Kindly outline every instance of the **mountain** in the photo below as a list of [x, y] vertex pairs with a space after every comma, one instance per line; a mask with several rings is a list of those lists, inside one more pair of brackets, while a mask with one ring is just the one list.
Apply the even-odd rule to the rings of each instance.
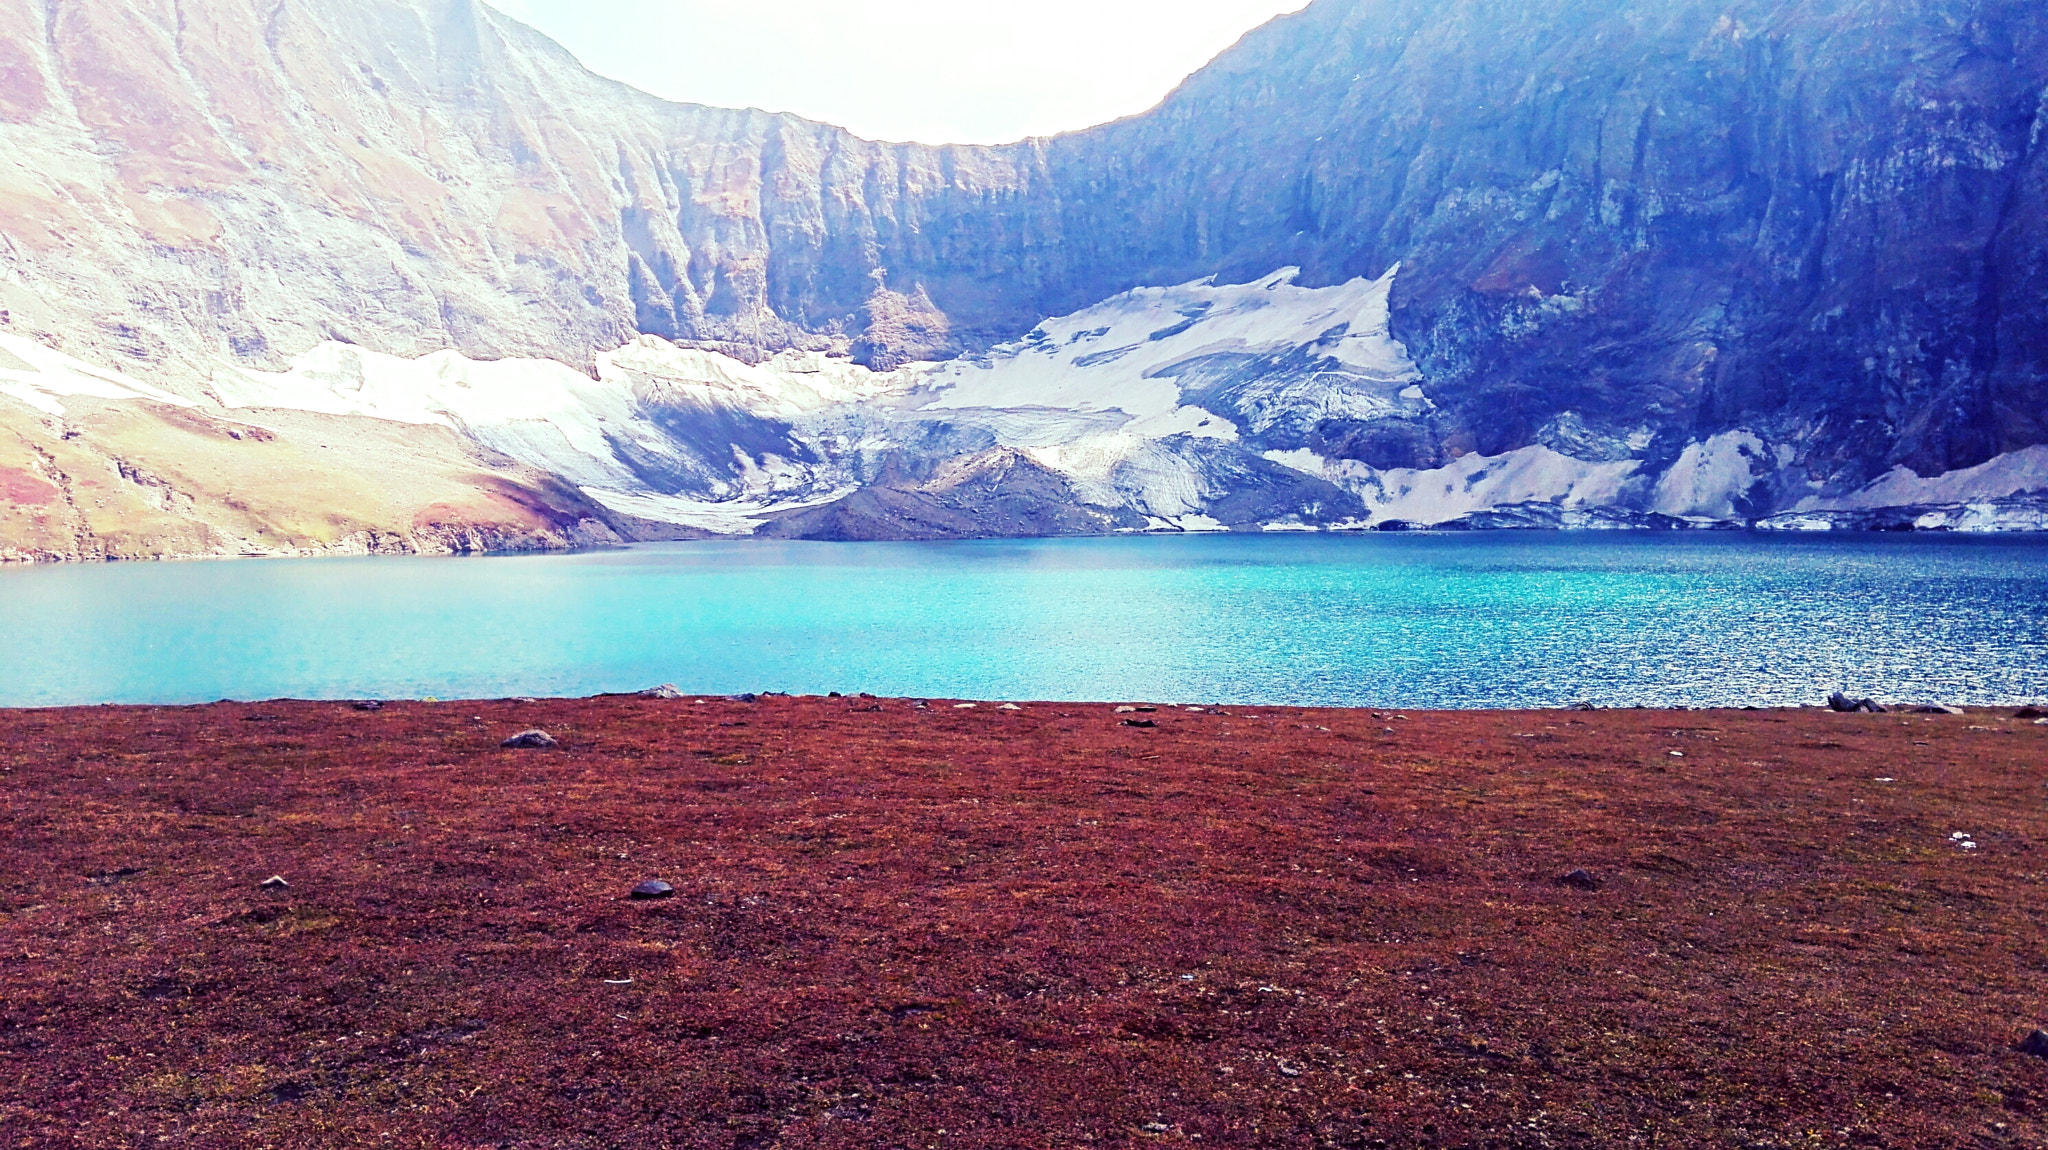
[[[2048, 10], [2017, 0], [1322, 0], [1251, 33], [1146, 116], [999, 148], [877, 144], [795, 117], [671, 104], [592, 75], [541, 35], [471, 0], [0, 0], [0, 332], [119, 379], [127, 398], [0, 404], [0, 423], [22, 444], [3, 488], [76, 489], [50, 444], [178, 477], [193, 508], [229, 497], [170, 431], [117, 446], [66, 422], [67, 402], [316, 427], [330, 419], [420, 439], [467, 501], [403, 494], [365, 446], [360, 484], [396, 501], [309, 534], [325, 486], [275, 475], [276, 511], [258, 526], [218, 515], [201, 553], [352, 546], [359, 530], [435, 550], [456, 519], [493, 546], [740, 530], [846, 537], [1429, 524], [2027, 527], [2045, 518], [2048, 442]], [[35, 553], [92, 553], [98, 537], [77, 526], [67, 549], [47, 517]]]

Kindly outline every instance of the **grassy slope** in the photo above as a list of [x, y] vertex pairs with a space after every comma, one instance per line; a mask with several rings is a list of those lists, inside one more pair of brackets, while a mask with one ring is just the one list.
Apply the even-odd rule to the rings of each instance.
[[584, 499], [515, 464], [489, 461], [447, 429], [280, 411], [240, 412], [235, 418], [150, 404], [67, 400], [67, 416], [59, 421], [0, 397], [0, 551], [54, 558], [150, 558], [377, 550], [459, 551], [471, 536], [513, 547], [565, 547], [573, 524], [598, 513]]

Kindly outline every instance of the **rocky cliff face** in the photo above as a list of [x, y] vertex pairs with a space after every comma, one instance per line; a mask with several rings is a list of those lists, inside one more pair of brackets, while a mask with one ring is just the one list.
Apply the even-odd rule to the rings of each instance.
[[1424, 434], [1354, 452], [1374, 465], [1433, 462], [1432, 450], [1492, 453], [1542, 441], [1569, 452], [1621, 452], [1632, 433], [1651, 432], [1650, 458], [1674, 459], [1689, 442], [1742, 426], [1797, 446], [1800, 464], [1828, 482], [1857, 483], [1898, 464], [1932, 475], [2042, 441], [2048, 394], [2048, 182], [2048, 8], [2009, 0], [1655, 0], [1327, 0], [1255, 33], [1149, 116], [1062, 143], [1054, 175], [1066, 187], [1108, 167], [1118, 176], [1087, 209], [1137, 226], [1068, 229], [1105, 238], [1092, 264], [1150, 269], [1163, 283], [1198, 270], [1249, 276], [1291, 262], [1314, 284], [1404, 265], [1393, 320], [1445, 411]]
[[[886, 365], [949, 352], [959, 331], [1030, 326], [1029, 300], [1001, 296], [1033, 216], [1044, 214], [1032, 152], [880, 145], [791, 117], [673, 105], [591, 75], [551, 41], [471, 0], [0, 0], [0, 214], [8, 327], [190, 388], [220, 361], [272, 366], [329, 338], [412, 356], [450, 347], [483, 356], [542, 355], [582, 364], [640, 332], [718, 343], [749, 357], [783, 347], [850, 348]], [[892, 275], [890, 264], [932, 268], [929, 291], [989, 297], [950, 320], [915, 276]]]
[[[1745, 522], [1820, 503], [1872, 512], [1867, 494], [1979, 469], [2023, 496], [2029, 448], [2048, 440], [2048, 9], [2019, 0], [1324, 0], [1253, 33], [1145, 117], [998, 149], [877, 144], [792, 117], [672, 105], [590, 75], [545, 38], [469, 0], [0, 0], [0, 327], [201, 399], [221, 366], [274, 370], [328, 340], [401, 356], [547, 357], [601, 376], [600, 358], [644, 333], [758, 364], [785, 348], [849, 357], [880, 372], [963, 352], [1049, 355], [1034, 326], [1146, 285], [1254, 283], [1289, 265], [1307, 290], [1376, 281], [1397, 264], [1386, 331], [1414, 379], [1344, 369], [1339, 329], [1153, 363], [1175, 391], [1163, 407], [1222, 417], [1244, 450], [1222, 462], [1196, 424], [1145, 429], [1110, 471], [968, 466], [967, 493], [1014, 475], [1039, 504], [1073, 496], [1073, 514], [1004, 511], [1004, 523], [1098, 524], [1170, 504], [1199, 518], [1230, 503], [1229, 482], [1277, 491], [1271, 454], [1335, 487], [1253, 500], [1232, 523], [1320, 507], [1326, 520], [1502, 512], [1515, 522], [1552, 522], [1565, 504]], [[676, 442], [622, 442], [601, 454], [659, 495], [719, 499], [817, 447], [769, 451], [745, 402], [702, 411], [652, 397], [641, 413]], [[829, 483], [873, 482], [915, 503], [943, 464], [1003, 448], [1073, 452], [1077, 441], [1010, 443], [992, 415], [965, 437], [918, 431], [886, 468], [825, 466]], [[1149, 460], [1163, 451], [1200, 499], [1160, 496]], [[937, 523], [1005, 503], [986, 492], [922, 516]], [[987, 406], [1041, 402], [1041, 380]], [[1076, 382], [1107, 361], [1061, 358]]]

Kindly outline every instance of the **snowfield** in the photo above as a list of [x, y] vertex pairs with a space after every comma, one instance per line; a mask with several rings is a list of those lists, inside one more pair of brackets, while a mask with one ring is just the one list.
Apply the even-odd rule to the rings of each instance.
[[[1347, 434], [1427, 427], [1437, 410], [1426, 381], [1388, 325], [1396, 269], [1321, 289], [1300, 286], [1291, 267], [1249, 284], [1194, 283], [1129, 291], [971, 358], [880, 372], [818, 353], [786, 352], [756, 366], [647, 335], [598, 357], [591, 374], [548, 359], [473, 360], [449, 351], [408, 360], [336, 342], [319, 344], [278, 373], [221, 367], [207, 393], [221, 407], [258, 420], [267, 409], [446, 427], [487, 453], [548, 471], [619, 514], [724, 535], [747, 535], [780, 516], [829, 506], [871, 486], [913, 491], [974, 476], [973, 461], [1007, 452], [1054, 479], [1031, 497], [1115, 512], [1149, 530], [1304, 530], [1452, 524], [1567, 526], [1740, 523], [1807, 531], [1857, 525], [1867, 513], [1913, 507], [1911, 526], [1953, 530], [2031, 528], [2048, 519], [2026, 501], [2048, 499], [2048, 447], [2030, 447], [1953, 474], [1923, 478], [1901, 468], [1856, 491], [1826, 491], [1801, 471], [1796, 448], [1738, 428], [1687, 444], [1667, 465], [1651, 465], [1648, 429], [1600, 430], [1570, 411], [1547, 427], [1544, 442], [1494, 456], [1462, 455], [1435, 467], [1379, 467], [1338, 455]], [[66, 396], [186, 405], [192, 402], [13, 335], [0, 334], [0, 394], [61, 418]]]

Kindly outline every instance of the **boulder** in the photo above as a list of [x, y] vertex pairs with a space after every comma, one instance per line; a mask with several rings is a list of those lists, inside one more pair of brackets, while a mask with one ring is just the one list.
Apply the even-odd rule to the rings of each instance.
[[727, 701], [742, 703], [755, 703], [760, 697], [758, 694], [750, 692], [743, 692], [737, 694], [729, 695], [725, 697]]
[[629, 898], [641, 900], [666, 899], [674, 896], [675, 891], [671, 884], [657, 880], [646, 880], [635, 885], [629, 892]]
[[289, 882], [280, 875], [273, 875], [258, 884], [259, 889], [270, 891], [281, 891], [290, 888]]
[[2040, 1029], [2035, 1029], [2018, 1045], [2021, 1052], [2043, 1058], [2048, 1058], [2048, 1030]]
[[1830, 710], [1842, 713], [1887, 713], [1887, 708], [1873, 699], [1867, 698], [1858, 700], [1852, 699], [1839, 691], [1829, 695], [1828, 706]]
[[1583, 868], [1578, 868], [1559, 876], [1556, 880], [1559, 884], [1583, 890], [1596, 890], [1602, 885], [1600, 880], [1591, 872]]
[[2013, 716], [2017, 719], [2037, 719], [2048, 718], [2048, 709], [2030, 705], [2021, 707]]
[[680, 700], [686, 697], [675, 685], [664, 683], [637, 693], [638, 697], [651, 699], [666, 700]]
[[1908, 713], [1929, 715], [1933, 714], [1962, 715], [1966, 713], [1962, 708], [1944, 704], [1926, 704], [1910, 708]]
[[501, 747], [520, 749], [545, 749], [557, 747], [559, 743], [545, 731], [537, 729], [530, 729], [510, 737], [501, 742]]

